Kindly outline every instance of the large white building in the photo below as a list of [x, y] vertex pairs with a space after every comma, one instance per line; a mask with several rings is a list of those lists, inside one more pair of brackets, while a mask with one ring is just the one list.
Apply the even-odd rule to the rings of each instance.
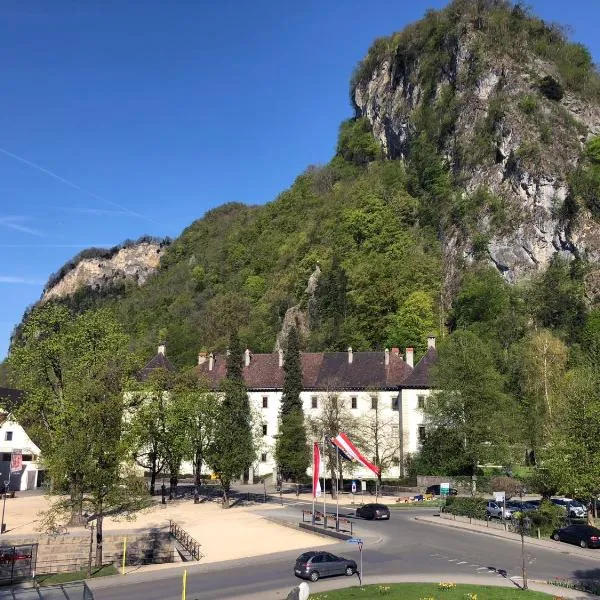
[[[398, 348], [377, 352], [355, 352], [350, 348], [345, 352], [321, 353], [301, 353], [303, 388], [301, 395], [306, 421], [314, 420], [333, 397], [338, 398], [356, 430], [344, 432], [352, 439], [362, 439], [379, 424], [380, 450], [394, 455], [384, 476], [395, 477], [402, 475], [406, 457], [418, 451], [425, 434], [423, 407], [431, 390], [430, 369], [437, 359], [434, 337], [429, 337], [428, 349], [417, 365], [413, 365], [413, 348], [407, 348], [403, 357]], [[249, 350], [245, 350], [243, 374], [248, 390], [251, 409], [261, 420], [262, 440], [260, 455], [247, 479], [276, 478], [276, 469], [274, 455], [284, 375], [282, 351], [266, 354], [254, 354]], [[226, 375], [226, 356], [200, 353], [196, 373], [213, 389], [218, 389], [219, 383]], [[355, 468], [351, 474], [356, 477], [373, 478], [373, 473], [364, 469]], [[374, 456], [368, 454], [372, 444], [365, 442], [362, 449], [372, 461]]]

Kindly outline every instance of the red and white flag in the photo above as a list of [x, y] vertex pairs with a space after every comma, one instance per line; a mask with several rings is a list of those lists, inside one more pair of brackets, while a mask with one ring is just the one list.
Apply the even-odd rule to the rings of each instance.
[[313, 499], [321, 496], [321, 487], [319, 478], [321, 473], [321, 456], [319, 447], [317, 442], [314, 442], [313, 447], [313, 465], [312, 469], [313, 473]]
[[344, 433], [340, 433], [339, 435], [332, 439], [332, 443], [336, 446], [351, 459], [356, 461], [361, 464], [366, 468], [372, 471], [375, 475], [379, 476], [380, 469], [366, 459]]

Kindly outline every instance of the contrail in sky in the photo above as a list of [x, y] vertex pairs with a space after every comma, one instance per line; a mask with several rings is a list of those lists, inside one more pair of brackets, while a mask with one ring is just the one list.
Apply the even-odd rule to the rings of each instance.
[[124, 206], [96, 194], [88, 190], [33, 162], [0, 147], [0, 153], [1, 153], [46, 175], [51, 178], [85, 194], [93, 198], [106, 203], [122, 210], [131, 215], [157, 225], [161, 224], [141, 214], [131, 210]]

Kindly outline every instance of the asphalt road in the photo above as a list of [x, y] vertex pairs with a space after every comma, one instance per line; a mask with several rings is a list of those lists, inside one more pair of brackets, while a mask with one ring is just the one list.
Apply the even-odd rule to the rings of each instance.
[[[366, 584], [370, 575], [437, 574], [442, 578], [465, 576], [480, 576], [483, 583], [495, 577], [519, 577], [521, 573], [521, 550], [519, 541], [506, 540], [468, 531], [463, 531], [414, 520], [421, 510], [393, 510], [391, 521], [371, 522], [355, 520], [355, 535], [365, 538], [363, 553], [363, 572]], [[239, 598], [280, 588], [291, 588], [300, 581], [293, 576], [293, 564], [300, 550], [255, 558], [204, 565], [187, 563], [187, 600], [199, 600]], [[96, 600], [177, 600], [181, 598], [182, 567], [128, 575], [124, 579], [107, 578], [90, 581]], [[565, 544], [564, 552], [526, 545], [527, 577], [544, 581], [559, 577], [600, 578], [600, 561], [569, 554], [569, 546]], [[308, 505], [290, 504], [270, 515], [294, 522], [301, 520], [301, 511]], [[358, 547], [345, 542], [328, 545], [328, 550], [359, 561]], [[311, 584], [311, 592], [318, 592], [320, 583]], [[600, 555], [600, 550], [588, 550]]]

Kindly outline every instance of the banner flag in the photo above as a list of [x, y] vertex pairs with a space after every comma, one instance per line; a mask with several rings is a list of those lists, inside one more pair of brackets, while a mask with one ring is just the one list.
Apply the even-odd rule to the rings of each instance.
[[321, 456], [319, 447], [317, 442], [314, 442], [313, 447], [313, 468], [312, 466], [313, 474], [313, 499], [321, 496], [321, 487], [319, 478], [321, 473]]
[[340, 448], [340, 451], [344, 453], [352, 459], [358, 462], [371, 471], [379, 477], [380, 469], [366, 459], [344, 433], [340, 433], [338, 436], [332, 439], [333, 444]]
[[20, 473], [22, 469], [22, 450], [13, 450], [11, 455], [10, 470], [11, 473]]

